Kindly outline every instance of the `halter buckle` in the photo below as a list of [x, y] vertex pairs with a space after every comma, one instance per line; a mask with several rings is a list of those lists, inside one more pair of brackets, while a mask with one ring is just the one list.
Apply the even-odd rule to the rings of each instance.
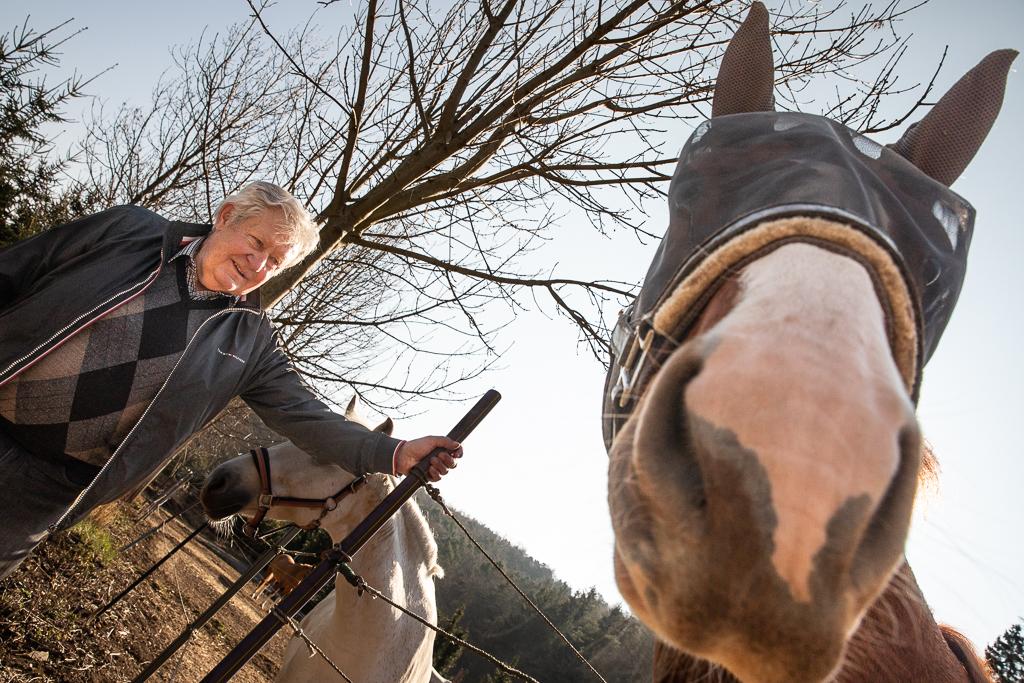
[[619, 407], [624, 407], [633, 399], [632, 390], [637, 377], [652, 344], [654, 330], [649, 318], [645, 316], [633, 327], [630, 323], [633, 304], [621, 311], [612, 334], [611, 345], [619, 370], [617, 380], [611, 395]]
[[260, 493], [257, 498], [257, 506], [261, 508], [270, 508], [273, 504], [273, 500], [274, 496], [269, 493]]

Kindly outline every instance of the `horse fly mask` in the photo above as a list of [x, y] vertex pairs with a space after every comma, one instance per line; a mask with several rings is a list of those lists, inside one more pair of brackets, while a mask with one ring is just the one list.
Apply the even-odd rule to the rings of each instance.
[[637, 299], [621, 313], [612, 338], [613, 354], [605, 386], [603, 429], [608, 449], [663, 360], [679, 345], [711, 296], [729, 275], [778, 246], [796, 241], [809, 242], [858, 259], [871, 275], [882, 303], [894, 357], [915, 402], [923, 363], [930, 358], [954, 308], [963, 280], [975, 213], [971, 205], [948, 187], [962, 172], [986, 136], [1001, 106], [1006, 75], [1017, 52], [1008, 49], [991, 53], [949, 90], [924, 119], [913, 125], [898, 143], [885, 147], [835, 121], [816, 115], [773, 111], [771, 49], [757, 47], [767, 32], [767, 14], [755, 5], [724, 56], [715, 93], [712, 118], [697, 126], [682, 150], [668, 192], [670, 223]]

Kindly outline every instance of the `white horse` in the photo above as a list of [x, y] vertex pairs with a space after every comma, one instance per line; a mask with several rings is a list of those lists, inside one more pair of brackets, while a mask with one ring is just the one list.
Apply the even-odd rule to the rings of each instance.
[[[332, 595], [321, 601], [301, 622], [302, 630], [356, 683], [432, 683], [445, 680], [432, 669], [434, 632], [380, 600], [359, 594], [339, 575]], [[420, 508], [410, 499], [357, 554], [350, 566], [375, 589], [436, 625], [437, 617], [433, 579], [444, 575], [437, 561], [437, 545]], [[336, 465], [315, 463], [310, 456], [288, 442], [268, 448], [273, 495], [308, 498], [330, 498], [356, 478]], [[209, 475], [200, 498], [211, 519], [223, 519], [233, 514], [250, 515], [256, 512], [261, 481], [250, 455], [242, 455], [220, 465]], [[340, 500], [337, 508], [323, 516], [320, 525], [337, 543], [397, 485], [395, 477], [371, 474], [355, 493]], [[297, 637], [291, 640], [276, 680], [301, 682], [334, 680], [338, 676], [320, 656], [310, 657], [306, 645]], [[272, 505], [267, 516], [307, 526], [322, 513], [316, 509]], [[390, 434], [392, 423], [390, 419], [375, 429]], [[353, 418], [351, 402], [346, 417]]]

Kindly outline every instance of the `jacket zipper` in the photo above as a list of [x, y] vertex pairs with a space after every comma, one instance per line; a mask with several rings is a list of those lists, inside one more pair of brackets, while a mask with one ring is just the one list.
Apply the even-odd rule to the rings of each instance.
[[58, 520], [48, 527], [47, 533], [51, 534], [57, 531], [62, 522], [76, 509], [81, 501], [92, 489], [101, 476], [118, 456], [134, 434], [160, 396], [178, 367], [187, 354], [192, 344], [206, 324], [222, 315], [233, 312], [241, 312], [259, 315], [257, 312], [245, 309], [232, 307], [218, 312], [208, 318], [197, 328], [195, 333], [168, 374], [160, 388], [142, 414], [111, 456], [95, 476], [87, 487], [80, 492], [71, 505]]
[[[25, 355], [13, 362], [1, 372], [0, 376], [5, 375], [24, 361], [30, 358], [53, 341], [75, 326], [83, 319], [91, 315], [111, 302], [127, 294], [133, 290], [141, 287], [141, 289], [130, 297], [119, 303], [114, 308], [106, 309], [80, 327], [83, 329], [116, 308], [127, 303], [146, 290], [158, 275], [162, 267], [163, 257], [163, 251], [161, 250], [160, 266], [143, 281], [113, 295], [89, 311], [81, 315], [66, 325]], [[5, 379], [0, 380], [0, 385], [5, 383], [36, 362], [53, 350], [54, 346], [41, 354], [29, 364]]]

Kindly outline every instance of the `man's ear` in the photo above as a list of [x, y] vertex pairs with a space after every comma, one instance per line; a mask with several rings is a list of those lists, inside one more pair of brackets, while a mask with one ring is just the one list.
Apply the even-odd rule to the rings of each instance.
[[220, 210], [214, 219], [214, 228], [217, 229], [221, 228], [227, 225], [234, 211], [235, 206], [231, 203], [224, 203]]

